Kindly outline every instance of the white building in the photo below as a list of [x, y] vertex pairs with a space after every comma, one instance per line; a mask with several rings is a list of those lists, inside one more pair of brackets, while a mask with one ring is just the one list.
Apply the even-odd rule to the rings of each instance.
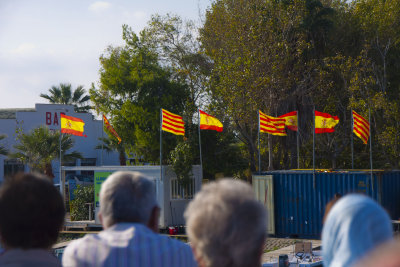
[[[75, 142], [73, 147], [70, 151], [77, 151], [83, 154], [83, 159], [79, 159], [73, 163], [69, 163], [70, 166], [89, 166], [112, 165], [120, 165], [117, 152], [107, 153], [94, 148], [101, 143], [99, 137], [107, 137], [106, 133], [103, 133], [101, 120], [95, 120], [91, 113], [75, 113], [73, 105], [49, 104], [36, 104], [34, 109], [0, 109], [0, 134], [4, 134], [8, 137], [0, 141], [0, 145], [13, 152], [15, 151], [13, 147], [17, 142], [17, 132], [20, 131], [27, 133], [40, 126], [45, 125], [50, 129], [56, 130], [60, 130], [60, 113], [79, 118], [85, 122], [84, 133], [87, 137], [71, 136]], [[9, 159], [5, 156], [0, 155], [0, 182], [4, 180], [4, 177], [21, 170], [28, 171], [28, 167], [13, 159]], [[59, 183], [59, 161], [55, 160], [52, 164], [54, 176], [54, 183]]]

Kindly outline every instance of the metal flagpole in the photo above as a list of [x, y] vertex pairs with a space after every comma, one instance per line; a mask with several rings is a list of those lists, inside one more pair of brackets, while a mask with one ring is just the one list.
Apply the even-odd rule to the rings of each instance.
[[313, 131], [313, 184], [315, 189], [315, 107], [314, 105], [313, 112], [313, 126], [314, 124]]
[[62, 154], [61, 145], [62, 133], [60, 128], [59, 148], [59, 163], [60, 163], [59, 168], [59, 172], [60, 186], [61, 191], [62, 189], [62, 194], [64, 198], [65, 196], [65, 191], [63, 190], [65, 185], [64, 183], [63, 185], [63, 181], [61, 175], [62, 177], [62, 172], [61, 168], [62, 164]]
[[258, 154], [259, 170], [259, 174], [261, 174], [261, 158], [260, 151], [261, 147], [260, 142], [260, 113], [258, 113], [258, 123], [259, 121], [258, 127], [259, 125], [258, 130]]
[[202, 156], [201, 141], [200, 120], [200, 113], [198, 108], [198, 114], [199, 122], [198, 126], [199, 140], [199, 145], [200, 159], [201, 175], [202, 179], [203, 177], [203, 169]]
[[370, 106], [369, 108], [369, 119], [370, 131], [369, 129], [370, 137], [369, 135], [370, 143], [370, 165], [371, 171], [370, 169], [372, 191], [374, 191], [374, 186], [373, 173], [373, 169], [372, 152], [372, 133], [371, 128], [372, 130], [371, 123], [371, 117]]
[[104, 115], [103, 113], [102, 124], [102, 141], [101, 156], [101, 164], [103, 167], [103, 154], [104, 138]]
[[297, 137], [296, 135], [297, 141], [297, 168], [300, 169], [300, 164], [299, 149], [299, 128], [300, 130], [299, 123], [299, 113], [298, 111], [296, 112], [297, 118]]
[[163, 117], [162, 108], [160, 108], [160, 178], [161, 182], [163, 180], [162, 177], [162, 127]]
[[351, 133], [351, 153], [352, 165], [352, 169], [354, 169], [354, 150], [353, 139], [354, 123], [353, 110], [351, 110], [351, 126], [352, 124]]

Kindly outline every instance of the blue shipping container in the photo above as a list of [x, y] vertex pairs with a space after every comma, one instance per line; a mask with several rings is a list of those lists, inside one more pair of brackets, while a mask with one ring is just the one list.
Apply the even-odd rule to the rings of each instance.
[[313, 171], [291, 170], [293, 171], [274, 171], [261, 173], [264, 175], [273, 175], [275, 212], [275, 236], [282, 237], [314, 238], [319, 239], [322, 231], [322, 220], [325, 210], [325, 206], [333, 197], [335, 193], [339, 193], [343, 195], [350, 193], [363, 193], [368, 195], [374, 199], [384, 207], [392, 218], [396, 220], [400, 218], [400, 171], [374, 171], [372, 178], [369, 171], [346, 171], [324, 172], [316, 172], [314, 177]]

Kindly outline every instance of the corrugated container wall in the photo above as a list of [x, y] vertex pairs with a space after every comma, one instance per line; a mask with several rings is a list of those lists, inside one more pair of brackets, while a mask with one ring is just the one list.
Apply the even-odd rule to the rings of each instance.
[[383, 206], [392, 218], [396, 220], [400, 218], [400, 171], [374, 171], [372, 180], [370, 173], [366, 171], [316, 172], [314, 177], [312, 171], [273, 171], [266, 172], [261, 175], [272, 175], [273, 179], [275, 212], [275, 236], [280, 237], [320, 238], [322, 227], [322, 220], [325, 210], [325, 205], [331, 200], [335, 193], [345, 194], [353, 192], [364, 193], [370, 196]]

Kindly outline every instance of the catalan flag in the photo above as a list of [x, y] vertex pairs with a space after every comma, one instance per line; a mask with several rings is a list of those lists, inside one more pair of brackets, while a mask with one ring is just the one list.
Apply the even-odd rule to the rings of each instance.
[[333, 116], [327, 113], [323, 113], [315, 110], [315, 133], [319, 134], [320, 133], [330, 133], [334, 132], [334, 127], [339, 123], [339, 119], [338, 116]]
[[84, 130], [84, 126], [85, 124], [82, 119], [81, 119], [74, 117], [65, 115], [61, 113], [61, 133], [65, 133], [74, 135], [79, 136], [84, 136], [86, 137], [87, 136], [83, 134]]
[[285, 120], [285, 125], [289, 130], [296, 131], [298, 130], [298, 120], [297, 111], [293, 111], [280, 116], [277, 118], [284, 118]]
[[183, 118], [180, 116], [163, 109], [162, 110], [162, 130], [165, 131], [169, 132], [176, 135], [185, 135], [185, 131]]
[[214, 130], [218, 132], [222, 132], [223, 130], [223, 126], [221, 122], [216, 118], [212, 116], [201, 110], [199, 110], [200, 118], [200, 129], [203, 130]]
[[267, 115], [260, 111], [259, 112], [259, 126], [260, 132], [268, 133], [274, 135], [282, 136], [286, 136], [287, 135], [285, 131], [285, 124], [286, 120], [283, 118], [278, 118], [270, 116]]
[[115, 130], [111, 125], [108, 120], [103, 113], [103, 118], [104, 124], [109, 132], [114, 135], [117, 139], [118, 140], [118, 144], [120, 144], [122, 140], [121, 139]]
[[358, 114], [354, 111], [352, 111], [353, 121], [353, 130], [354, 134], [360, 138], [363, 142], [365, 144], [367, 144], [370, 134], [370, 125], [368, 121], [360, 115]]

